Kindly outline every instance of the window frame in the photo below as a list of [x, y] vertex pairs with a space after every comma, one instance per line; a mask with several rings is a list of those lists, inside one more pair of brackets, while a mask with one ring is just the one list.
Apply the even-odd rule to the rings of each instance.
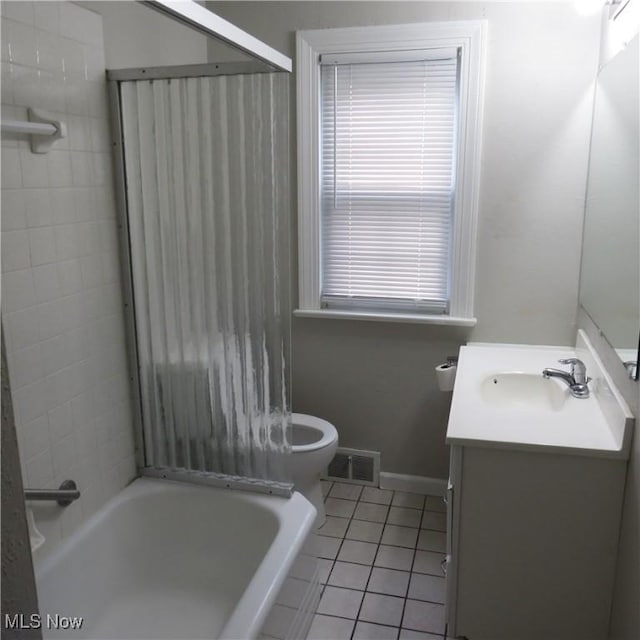
[[[293, 312], [296, 316], [428, 323], [473, 326], [477, 323], [473, 313], [474, 304], [477, 222], [479, 192], [483, 97], [487, 22], [479, 20], [297, 31], [296, 37], [298, 217], [298, 308]], [[461, 51], [460, 74], [460, 107], [458, 117], [458, 142], [456, 167], [455, 212], [453, 223], [451, 271], [451, 295], [448, 316], [371, 310], [363, 311], [328, 309], [321, 307], [321, 213], [320, 190], [321, 160], [320, 136], [321, 121], [320, 56], [324, 54], [387, 51], [400, 51], [456, 47]]]

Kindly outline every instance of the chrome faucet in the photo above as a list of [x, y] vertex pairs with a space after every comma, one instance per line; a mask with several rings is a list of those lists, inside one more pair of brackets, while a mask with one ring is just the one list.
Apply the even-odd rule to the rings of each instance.
[[572, 365], [570, 372], [552, 368], [546, 368], [541, 372], [544, 378], [549, 378], [556, 377], [564, 381], [569, 387], [571, 395], [576, 398], [589, 398], [590, 391], [587, 385], [591, 378], [586, 376], [586, 368], [583, 362], [576, 358], [559, 359], [560, 364]]

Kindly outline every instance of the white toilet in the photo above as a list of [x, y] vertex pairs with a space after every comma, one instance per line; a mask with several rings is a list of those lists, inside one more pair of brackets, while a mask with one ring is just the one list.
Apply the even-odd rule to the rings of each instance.
[[316, 527], [322, 526], [325, 521], [325, 511], [320, 482], [320, 474], [325, 471], [335, 454], [338, 444], [338, 434], [336, 428], [328, 421], [309, 415], [292, 413], [292, 476], [295, 489], [301, 493], [316, 507], [317, 515], [315, 523]]

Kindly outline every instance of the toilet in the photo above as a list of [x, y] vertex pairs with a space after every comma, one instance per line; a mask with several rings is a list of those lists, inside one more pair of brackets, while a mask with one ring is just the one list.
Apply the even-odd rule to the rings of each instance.
[[316, 507], [317, 515], [315, 523], [316, 528], [322, 526], [325, 521], [325, 511], [319, 476], [324, 472], [334, 456], [338, 445], [338, 434], [336, 428], [328, 421], [309, 415], [292, 413], [292, 476], [295, 489], [301, 493]]

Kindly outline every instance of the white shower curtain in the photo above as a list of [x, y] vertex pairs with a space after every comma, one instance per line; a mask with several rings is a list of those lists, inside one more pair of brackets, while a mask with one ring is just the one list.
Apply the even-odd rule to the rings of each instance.
[[288, 136], [288, 74], [262, 74], [121, 82], [120, 89], [125, 155], [129, 228], [146, 466], [214, 472], [288, 484], [288, 469], [290, 409], [287, 396], [287, 378], [290, 343]]

